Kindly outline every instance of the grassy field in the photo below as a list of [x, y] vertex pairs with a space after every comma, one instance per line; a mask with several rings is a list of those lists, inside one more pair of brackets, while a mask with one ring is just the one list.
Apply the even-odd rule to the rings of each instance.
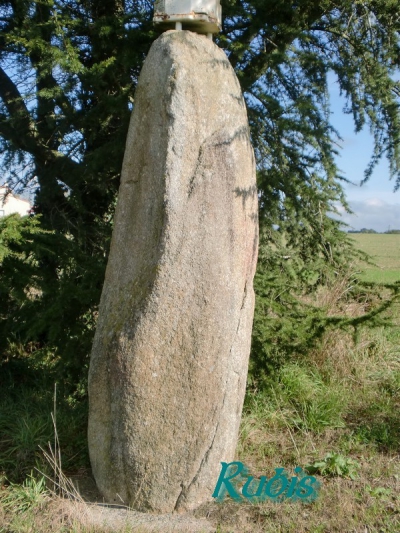
[[380, 283], [392, 283], [400, 280], [400, 234], [352, 234], [351, 236], [355, 241], [359, 249], [371, 256], [376, 265], [362, 265], [363, 272], [362, 279], [366, 281], [370, 281]]
[[[236, 459], [241, 461], [256, 479], [262, 476], [273, 477], [275, 468], [285, 468], [289, 476], [294, 476], [294, 469], [299, 466], [313, 474], [322, 485], [315, 502], [307, 503], [289, 501], [258, 503], [226, 501], [206, 503], [194, 513], [196, 517], [205, 518], [213, 524], [215, 533], [400, 533], [400, 328], [381, 327], [373, 329], [364, 328], [359, 333], [357, 341], [348, 333], [334, 331], [326, 334], [317, 348], [295, 360], [287, 361], [267, 388], [248, 390], [243, 413]], [[24, 395], [14, 390], [0, 398], [0, 533], [103, 533], [102, 529], [89, 527], [63, 509], [61, 499], [50, 495], [48, 485], [38, 473], [24, 470], [28, 458], [50, 477], [52, 473], [44, 463], [38, 445], [53, 439], [52, 424], [49, 414], [52, 408], [52, 390], [45, 391], [44, 383], [39, 393], [25, 388]], [[90, 475], [85, 444], [86, 434], [85, 406], [68, 399], [59, 407], [59, 428], [65, 466], [68, 474], [81, 479], [80, 487]], [[365, 279], [385, 282], [398, 280], [400, 276], [400, 235], [366, 235], [354, 235], [360, 248], [374, 257], [378, 266], [366, 268]], [[321, 296], [321, 302], [330, 301], [332, 315], [339, 312], [357, 317], [368, 309], [368, 302], [348, 302], [340, 300], [347, 291], [333, 289], [330, 294], [340, 294], [337, 301]], [[11, 484], [5, 480], [17, 472], [26, 476], [24, 484]], [[388, 311], [395, 322], [400, 323], [400, 306], [396, 304]]]

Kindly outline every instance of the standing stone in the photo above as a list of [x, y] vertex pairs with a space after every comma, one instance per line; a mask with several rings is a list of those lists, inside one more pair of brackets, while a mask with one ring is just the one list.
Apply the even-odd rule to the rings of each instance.
[[257, 197], [254, 156], [250, 141], [246, 110], [239, 83], [223, 51], [204, 36], [185, 31], [170, 31], [163, 34], [153, 43], [140, 75], [127, 141], [113, 235], [90, 364], [89, 381], [89, 449], [93, 473], [98, 486], [107, 501], [128, 504], [137, 510], [159, 512], [191, 509], [210, 499], [219, 475], [221, 461], [230, 462], [234, 457], [245, 390], [254, 306], [253, 278], [256, 264], [258, 238]]

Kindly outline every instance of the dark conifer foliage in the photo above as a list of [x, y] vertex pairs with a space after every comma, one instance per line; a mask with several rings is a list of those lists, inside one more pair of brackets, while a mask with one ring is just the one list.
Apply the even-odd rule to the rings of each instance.
[[[150, 45], [157, 35], [152, 25], [152, 2], [143, 0], [2, 0], [0, 4], [0, 138], [2, 178], [19, 191], [36, 186], [34, 213], [40, 216], [40, 226], [3, 220], [2, 233], [10, 226], [15, 239], [6, 241], [14, 252], [3, 257], [0, 269], [7, 282], [0, 287], [7, 304], [7, 313], [1, 312], [0, 332], [1, 350], [10, 355], [10, 342], [55, 352], [63, 377], [72, 381], [85, 374], [105, 267], [127, 130], [139, 72]], [[271, 355], [269, 347], [279, 343], [296, 345], [296, 331], [308, 311], [296, 297], [334, 278], [346, 269], [353, 253], [351, 245], [335, 221], [327, 216], [339, 204], [346, 205], [334, 159], [339, 134], [330, 125], [328, 72], [332, 74], [347, 100], [346, 112], [353, 115], [356, 131], [367, 125], [374, 134], [375, 148], [365, 175], [367, 180], [380, 158], [388, 157], [394, 183], [400, 184], [399, 84], [398, 80], [400, 19], [397, 0], [275, 2], [271, 0], [223, 0], [224, 26], [216, 41], [225, 50], [238, 75], [247, 101], [251, 131], [258, 167], [261, 239], [259, 268], [256, 281], [258, 297], [253, 350], [255, 366], [263, 367]], [[29, 259], [29, 276], [17, 277], [21, 264]], [[321, 327], [309, 327], [310, 337]], [[24, 245], [17, 235], [25, 235]]]

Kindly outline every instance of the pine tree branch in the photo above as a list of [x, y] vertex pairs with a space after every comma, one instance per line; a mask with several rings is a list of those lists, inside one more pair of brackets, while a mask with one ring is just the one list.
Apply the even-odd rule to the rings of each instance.
[[27, 151], [21, 142], [21, 137], [13, 127], [11, 126], [9, 117], [4, 114], [0, 114], [0, 137], [3, 137], [7, 141], [8, 141], [18, 149], [21, 149]]
[[[271, 54], [278, 50], [284, 52], [286, 48], [292, 44], [300, 34], [311, 30], [312, 26], [318, 21], [325, 12], [324, 8], [317, 5], [310, 10], [286, 10], [281, 15], [280, 11], [274, 13], [273, 19], [267, 20], [264, 13], [257, 11], [253, 17], [246, 30], [240, 35], [240, 42], [244, 45], [237, 50], [232, 51], [229, 56], [229, 60], [234, 68], [238, 67], [246, 51], [250, 50], [250, 44], [259, 36], [264, 42], [264, 49], [255, 54], [240, 69], [241, 73], [241, 84], [243, 91], [247, 91], [264, 73], [271, 61]], [[274, 32], [270, 32], [271, 27], [279, 28]]]
[[336, 30], [332, 28], [327, 27], [323, 25], [316, 25], [309, 29], [312, 31], [317, 31], [325, 33], [328, 33], [345, 41], [354, 49], [357, 50], [357, 45], [346, 32]]
[[34, 123], [20, 93], [17, 87], [11, 79], [0, 66], [0, 96], [11, 118], [12, 128], [16, 134], [15, 139], [19, 138], [18, 147], [29, 152], [31, 152], [37, 144], [37, 135]]
[[55, 150], [49, 149], [42, 141], [39, 137], [35, 124], [29, 112], [17, 87], [4, 70], [0, 66], [0, 97], [4, 104], [10, 116], [4, 114], [0, 115], [0, 133], [4, 138], [12, 143], [16, 148], [27, 152], [33, 156], [37, 162], [43, 162], [41, 164], [58, 162], [62, 163], [60, 168], [66, 176], [65, 182], [68, 184], [68, 176], [71, 171], [77, 168], [78, 164], [64, 154]]

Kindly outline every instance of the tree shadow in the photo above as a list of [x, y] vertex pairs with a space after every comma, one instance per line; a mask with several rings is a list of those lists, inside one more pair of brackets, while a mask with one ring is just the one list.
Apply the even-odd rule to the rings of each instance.
[[383, 409], [381, 404], [374, 404], [352, 411], [348, 421], [348, 426], [352, 431], [357, 440], [365, 444], [374, 444], [380, 452], [398, 452], [400, 449], [400, 403], [398, 398], [392, 396], [386, 404]]

